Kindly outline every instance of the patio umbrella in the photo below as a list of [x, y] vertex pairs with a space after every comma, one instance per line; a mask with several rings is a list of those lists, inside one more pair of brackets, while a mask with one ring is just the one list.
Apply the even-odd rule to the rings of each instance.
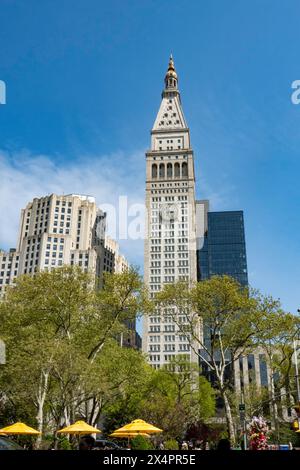
[[150, 435], [143, 432], [125, 431], [120, 432], [116, 431], [110, 435], [110, 437], [117, 438], [128, 439], [128, 445], [131, 438], [133, 438], [139, 435], [143, 436], [144, 437], [150, 438]]
[[37, 435], [41, 434], [40, 432], [32, 428], [21, 422], [18, 422], [14, 424], [0, 429], [0, 433], [1, 433], [9, 435]]
[[149, 434], [153, 434], [163, 432], [163, 430], [156, 427], [140, 419], [136, 419], [130, 423], [116, 430], [115, 432], [119, 433], [128, 432], [135, 432], [139, 434], [144, 433]]
[[131, 431], [125, 432], [127, 431], [119, 432], [116, 431], [111, 434], [110, 433], [110, 437], [119, 438], [131, 438], [135, 437], [139, 435], [146, 437], [150, 437], [150, 435], [146, 433], [130, 432]]
[[79, 435], [92, 434], [97, 433], [101, 433], [101, 430], [91, 426], [85, 422], [81, 420], [79, 420], [73, 424], [62, 429], [57, 432], [59, 433], [70, 434]]

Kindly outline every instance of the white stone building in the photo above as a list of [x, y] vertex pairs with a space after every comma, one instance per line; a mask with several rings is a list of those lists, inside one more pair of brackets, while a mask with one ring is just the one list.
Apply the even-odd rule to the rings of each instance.
[[4, 294], [6, 287], [13, 284], [18, 274], [19, 258], [19, 253], [17, 253], [15, 249], [10, 249], [9, 252], [4, 251], [0, 249], [0, 298]]
[[110, 272], [121, 273], [125, 271], [129, 268], [129, 264], [125, 257], [121, 253], [120, 255], [120, 250], [119, 245], [117, 241], [112, 239], [108, 236], [105, 236], [104, 249], [104, 264], [103, 268], [104, 272]]
[[[171, 56], [165, 79], [165, 87], [162, 93], [162, 100], [151, 134], [151, 148], [146, 154], [146, 228], [144, 262], [144, 277], [152, 298], [166, 284], [181, 280], [190, 282], [197, 281], [196, 254], [195, 193], [195, 181], [193, 151], [191, 147], [189, 129], [184, 118], [178, 86], [178, 80], [173, 61]], [[148, 354], [150, 364], [156, 368], [167, 363], [176, 355], [183, 354], [190, 357], [192, 361], [196, 361], [186, 337], [179, 334], [172, 318], [173, 312], [164, 311], [162, 315], [155, 315], [144, 319], [143, 332], [143, 351]], [[180, 321], [185, 322], [185, 312], [176, 312]]]
[[[86, 271], [93, 272], [100, 280], [104, 269], [104, 265], [106, 258], [105, 236], [106, 226], [106, 214], [96, 206], [95, 198], [88, 196], [72, 194], [66, 195], [52, 195], [34, 199], [21, 212], [17, 249], [12, 249], [8, 252], [0, 251], [0, 296], [4, 294], [6, 286], [14, 284], [17, 275], [27, 274], [31, 275], [40, 270], [48, 270], [65, 265], [77, 265]], [[111, 239], [110, 246], [114, 246], [114, 264], [112, 272], [122, 272], [128, 264], [125, 258], [120, 254], [118, 244]]]
[[20, 254], [20, 260], [18, 274], [30, 274], [40, 270], [48, 270], [54, 267], [77, 264], [98, 274], [102, 273], [101, 260], [103, 264], [103, 253], [105, 226], [105, 214], [97, 208], [94, 198], [89, 196], [75, 195], [74, 194], [59, 196], [52, 194], [48, 197], [36, 198], [21, 211], [20, 229], [17, 250]]

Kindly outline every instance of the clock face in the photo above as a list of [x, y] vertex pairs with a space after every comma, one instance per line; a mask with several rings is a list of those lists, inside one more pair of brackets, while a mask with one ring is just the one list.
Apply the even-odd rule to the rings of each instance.
[[173, 222], [178, 219], [178, 209], [177, 205], [173, 204], [169, 204], [165, 203], [167, 204], [162, 204], [160, 208], [160, 216], [163, 223], [169, 223]]

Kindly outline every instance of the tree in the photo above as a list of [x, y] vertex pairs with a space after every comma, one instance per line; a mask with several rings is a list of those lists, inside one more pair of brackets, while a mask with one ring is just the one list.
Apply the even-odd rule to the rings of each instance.
[[282, 310], [279, 301], [276, 305], [265, 319], [265, 326], [257, 339], [258, 345], [265, 354], [268, 367], [269, 377], [269, 402], [271, 410], [271, 417], [276, 430], [277, 435], [279, 436], [279, 412], [278, 407], [285, 404], [288, 408], [292, 408], [292, 401], [297, 402], [296, 386], [293, 374], [293, 356], [294, 352], [293, 345], [293, 340], [299, 336], [299, 318], [289, 313], [286, 313]]
[[185, 334], [193, 352], [208, 369], [214, 373], [215, 385], [223, 400], [229, 437], [231, 441], [235, 442], [235, 432], [229, 395], [232, 385], [232, 381], [228, 379], [226, 373], [239, 358], [255, 348], [260, 336], [268, 327], [268, 318], [271, 312], [277, 308], [277, 303], [272, 299], [261, 296], [257, 291], [242, 288], [238, 282], [228, 276], [215, 276], [208, 280], [197, 283], [191, 286], [181, 283], [165, 286], [164, 290], [157, 295], [157, 308], [163, 313], [167, 312], [171, 316], [181, 334]]
[[[107, 433], [135, 419], [140, 418], [155, 425], [164, 430], [164, 437], [176, 438], [182, 436], [190, 424], [197, 420], [205, 421], [213, 415], [215, 409], [214, 392], [209, 384], [203, 377], [199, 377], [199, 371], [197, 367], [192, 365], [185, 359], [179, 357], [174, 359], [172, 371], [166, 368], [155, 370], [145, 363], [135, 363], [134, 367], [130, 366], [132, 373], [124, 372], [124, 380], [127, 375], [131, 379], [122, 381], [122, 385], [114, 390], [114, 398], [108, 401], [104, 411], [106, 418], [105, 424]], [[123, 375], [116, 370], [116, 374], [121, 382]], [[116, 383], [114, 378], [111, 383]]]
[[17, 279], [16, 286], [8, 290], [6, 297], [0, 306], [0, 331], [7, 347], [8, 360], [0, 377], [1, 388], [6, 401], [15, 404], [15, 411], [20, 397], [24, 398], [30, 409], [35, 408], [37, 424], [41, 432], [46, 421], [54, 420], [57, 425], [63, 423], [68, 424], [81, 412], [84, 405], [88, 410], [93, 396], [88, 386], [88, 376], [94, 376], [101, 360], [101, 354], [107, 344], [115, 342], [121, 332], [125, 330], [124, 321], [134, 319], [147, 305], [146, 294], [140, 277], [136, 271], [130, 270], [121, 274], [106, 274], [102, 290], [95, 290], [93, 276], [76, 267], [64, 267], [47, 272], [40, 272], [32, 276], [25, 275]]
[[139, 406], [141, 416], [147, 421], [155, 423], [159, 427], [165, 430], [164, 436], [171, 438], [182, 438], [189, 426], [193, 423], [200, 421], [204, 422], [214, 414], [215, 410], [215, 405], [214, 392], [211, 386], [205, 378], [199, 376], [199, 369], [197, 365], [192, 364], [184, 357], [174, 357], [172, 362], [155, 373], [140, 401]]

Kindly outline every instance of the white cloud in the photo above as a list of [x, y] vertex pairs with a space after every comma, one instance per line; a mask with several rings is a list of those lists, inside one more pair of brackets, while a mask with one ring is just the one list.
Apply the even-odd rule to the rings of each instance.
[[[121, 152], [109, 155], [99, 156], [89, 156], [71, 161], [66, 161], [62, 164], [46, 155], [33, 155], [27, 151], [11, 154], [0, 150], [0, 246], [5, 249], [16, 246], [20, 212], [32, 198], [54, 193], [59, 194], [87, 194], [95, 197], [98, 206], [110, 204], [114, 206], [118, 213], [118, 196], [127, 196], [129, 205], [134, 204], [142, 204], [144, 200], [144, 187], [145, 173], [144, 152], [140, 151], [127, 155]], [[138, 253], [142, 254], [142, 246], [140, 242], [133, 246], [135, 260]], [[126, 240], [122, 244], [126, 251]]]
[[[0, 248], [6, 249], [16, 246], [21, 209], [35, 197], [40, 197], [51, 193], [62, 194], [74, 193], [95, 196], [97, 205], [108, 212], [108, 232], [118, 240], [120, 234], [119, 243], [123, 252], [133, 264], [143, 265], [143, 239], [123, 239], [117, 218], [117, 233], [114, 233], [114, 211], [119, 218], [120, 196], [127, 196], [128, 200], [127, 209], [129, 214], [126, 219], [124, 208], [120, 207], [123, 222], [127, 223], [130, 235], [134, 227], [137, 232], [141, 231], [139, 224], [135, 224], [134, 220], [143, 220], [145, 215], [136, 213], [144, 204], [145, 168], [144, 150], [140, 150], [127, 155], [122, 152], [106, 155], [89, 155], [74, 160], [43, 155], [34, 155], [28, 151], [22, 151], [11, 153], [0, 150]], [[213, 191], [202, 176], [199, 186], [202, 196], [211, 200], [211, 210], [219, 210], [227, 206], [232, 188], [225, 184], [221, 184], [217, 191]], [[107, 210], [107, 205], [113, 206], [111, 210]]]

